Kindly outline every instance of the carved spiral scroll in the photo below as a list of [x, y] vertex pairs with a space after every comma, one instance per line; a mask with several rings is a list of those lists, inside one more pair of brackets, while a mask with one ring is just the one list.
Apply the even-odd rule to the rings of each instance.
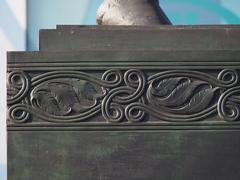
[[227, 121], [236, 121], [240, 120], [240, 86], [236, 86], [228, 90], [222, 94], [219, 100], [218, 107], [218, 113], [221, 118]]
[[225, 69], [223, 70], [219, 73], [218, 78], [220, 81], [222, 85], [219, 85], [219, 87], [223, 87], [227, 88], [235, 86], [239, 81], [239, 77], [238, 73], [234, 70], [230, 69]]
[[30, 86], [29, 78], [28, 78], [27, 74], [21, 71], [15, 71], [10, 73], [9, 72], [7, 81], [8, 83], [8, 93], [7, 104], [10, 105], [17, 103], [23, 99], [25, 97], [29, 90]]
[[27, 109], [26, 106], [28, 105], [21, 104], [17, 104], [12, 106], [9, 108], [9, 120], [15, 123], [24, 123], [28, 121], [30, 114], [28, 107]]
[[112, 69], [111, 70], [107, 70], [107, 71], [103, 73], [102, 78], [102, 82], [101, 82], [98, 84], [104, 86], [102, 87], [113, 88], [118, 86], [122, 83], [123, 79], [122, 74], [120, 70]]
[[[108, 93], [105, 97], [102, 102], [102, 114], [105, 119], [110, 122], [121, 122], [125, 116], [124, 105], [137, 101], [143, 94], [145, 89], [146, 84], [146, 80], [145, 76], [142, 71], [134, 69], [133, 69], [126, 71], [124, 75], [124, 81], [126, 85], [121, 87], [115, 88], [108, 92]], [[145, 114], [142, 110], [137, 113], [142, 116]]]

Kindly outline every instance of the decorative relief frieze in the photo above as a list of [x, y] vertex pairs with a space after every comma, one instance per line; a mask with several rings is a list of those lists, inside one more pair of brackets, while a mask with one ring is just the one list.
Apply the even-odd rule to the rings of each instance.
[[8, 74], [8, 114], [9, 123], [30, 123], [36, 118], [40, 121], [56, 123], [65, 123], [89, 121], [98, 116], [104, 118], [106, 123], [137, 122], [147, 121], [162, 122], [183, 122], [208, 121], [208, 117], [216, 116], [218, 121], [236, 121], [240, 120], [240, 95], [239, 76], [237, 71], [229, 69], [224, 69], [215, 76], [205, 72], [186, 70], [175, 70], [163, 71], [150, 75], [142, 70], [132, 69], [125, 71], [121, 71], [114, 68], [103, 73], [101, 78], [88, 72], [76, 71], [53, 71], [32, 77], [27, 72], [19, 71], [13, 71]]

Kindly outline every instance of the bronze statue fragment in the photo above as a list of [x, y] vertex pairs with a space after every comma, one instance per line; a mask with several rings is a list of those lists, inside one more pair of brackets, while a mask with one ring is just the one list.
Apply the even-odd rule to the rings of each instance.
[[104, 0], [97, 12], [97, 24], [100, 25], [152, 25], [171, 24], [170, 20], [167, 17], [159, 5], [159, 0]]

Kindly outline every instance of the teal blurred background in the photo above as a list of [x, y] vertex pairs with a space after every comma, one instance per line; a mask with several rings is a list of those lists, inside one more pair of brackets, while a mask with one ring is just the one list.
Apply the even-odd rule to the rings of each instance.
[[[27, 44], [28, 50], [38, 50], [38, 33], [39, 29], [44, 28], [54, 28], [56, 24], [95, 24], [95, 17], [96, 11], [100, 4], [101, 4], [102, 0], [41, 0], [39, 1], [35, 0], [28, 0], [28, 26]], [[192, 24], [190, 25], [199, 24], [240, 24], [240, 0], [160, 0], [161, 7], [163, 8], [170, 19], [175, 25], [182, 24]]]

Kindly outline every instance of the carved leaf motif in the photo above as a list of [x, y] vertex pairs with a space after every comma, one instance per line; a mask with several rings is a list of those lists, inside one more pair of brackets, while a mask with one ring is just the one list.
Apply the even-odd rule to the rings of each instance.
[[157, 104], [157, 105], [171, 107], [177, 107], [184, 104], [192, 95], [193, 97], [194, 90], [200, 86], [207, 83], [200, 81], [196, 81], [192, 82], [189, 80], [187, 81], [183, 82], [177, 85], [174, 89], [167, 97], [163, 98], [158, 98], [158, 96], [156, 100]]
[[151, 90], [152, 94], [153, 94], [160, 97], [166, 96], [170, 94], [174, 89], [179, 82], [185, 78], [167, 78], [169, 79], [164, 79], [161, 81], [159, 83], [156, 88], [152, 88]]
[[32, 102], [34, 102], [36, 101], [37, 106], [44, 111], [50, 114], [55, 115], [64, 115], [68, 114], [71, 110], [65, 106], [60, 106], [58, 101], [57, 100], [55, 93], [52, 93], [52, 91], [49, 87], [48, 89], [46, 88], [47, 89], [42, 89], [37, 91], [36, 93], [32, 95]]
[[148, 89], [147, 96], [149, 103], [159, 110], [175, 114], [192, 114], [200, 112], [208, 108], [213, 100], [214, 94], [218, 88], [213, 88], [206, 82], [199, 80], [192, 79], [185, 77], [180, 77], [176, 78], [170, 78], [162, 80], [157, 84], [155, 79], [152, 83]]
[[81, 80], [71, 80], [69, 81], [61, 81], [49, 82], [39, 86], [32, 91], [31, 96], [31, 102], [36, 104], [39, 108], [48, 113], [54, 115], [67, 115], [71, 113], [80, 113], [92, 107], [96, 104], [97, 99], [104, 95], [100, 87], [98, 88], [91, 83]]
[[215, 89], [208, 88], [210, 89], [204, 89], [197, 93], [192, 97], [190, 101], [187, 105], [180, 109], [183, 113], [195, 113], [204, 110], [209, 105], [213, 98]]

